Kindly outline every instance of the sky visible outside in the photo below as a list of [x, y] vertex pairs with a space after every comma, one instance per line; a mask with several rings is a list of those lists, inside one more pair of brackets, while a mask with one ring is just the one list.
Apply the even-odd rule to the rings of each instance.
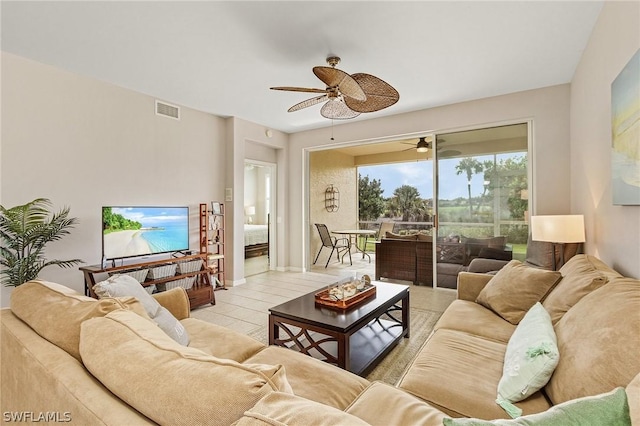
[[[393, 196], [394, 190], [403, 185], [409, 185], [417, 188], [421, 198], [426, 199], [433, 198], [433, 161], [415, 161], [413, 162], [358, 167], [358, 172], [362, 177], [369, 176], [370, 180], [376, 179], [381, 181], [381, 186], [384, 191], [382, 196], [386, 198]], [[444, 159], [439, 161], [440, 198], [451, 200], [459, 197], [468, 198], [466, 173], [457, 176], [455, 167], [462, 158]], [[473, 175], [471, 186], [472, 196], [479, 196], [483, 193], [484, 178], [482, 173]], [[500, 154], [496, 156], [498, 160], [511, 157], [516, 157], [523, 154]], [[475, 157], [478, 161], [493, 160], [493, 155]]]

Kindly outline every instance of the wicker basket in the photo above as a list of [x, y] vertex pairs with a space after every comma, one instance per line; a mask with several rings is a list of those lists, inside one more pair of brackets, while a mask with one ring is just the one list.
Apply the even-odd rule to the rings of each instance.
[[132, 277], [141, 283], [144, 282], [149, 272], [149, 269], [138, 269], [140, 270], [136, 270], [124, 272], [117, 272], [109, 273], [109, 276], [118, 275], [127, 275]]
[[156, 285], [145, 286], [144, 288], [149, 294], [153, 294], [156, 288]]
[[169, 290], [177, 287], [181, 287], [185, 289], [186, 290], [190, 289], [193, 285], [196, 279], [196, 275], [192, 277], [188, 277], [180, 279], [175, 281], [171, 281], [166, 283], [166, 290]]
[[148, 277], [151, 279], [157, 279], [169, 277], [175, 275], [177, 266], [176, 264], [169, 264], [151, 268], [149, 271]]
[[201, 270], [202, 266], [202, 259], [198, 259], [196, 260], [185, 262], [181, 262], [177, 264], [177, 270], [178, 274], [182, 274], [196, 272]]

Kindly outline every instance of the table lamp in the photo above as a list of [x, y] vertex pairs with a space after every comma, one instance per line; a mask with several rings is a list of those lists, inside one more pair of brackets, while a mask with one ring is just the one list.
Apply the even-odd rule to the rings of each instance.
[[249, 206], [245, 208], [245, 213], [247, 217], [247, 223], [251, 224], [253, 221], [253, 217], [256, 213], [256, 209], [255, 206]]
[[560, 245], [561, 264], [564, 264], [564, 243], [581, 243], [585, 242], [584, 218], [583, 215], [541, 215], [531, 217], [531, 222], [532, 240], [536, 241], [551, 242], [553, 245], [553, 270], [557, 269], [555, 253], [555, 246]]

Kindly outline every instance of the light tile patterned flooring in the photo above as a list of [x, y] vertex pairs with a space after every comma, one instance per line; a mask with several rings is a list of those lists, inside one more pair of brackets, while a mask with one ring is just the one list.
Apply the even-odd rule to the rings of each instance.
[[[325, 269], [326, 255], [324, 253], [308, 273], [271, 271], [247, 277], [246, 283], [215, 292], [216, 305], [212, 306], [207, 305], [193, 310], [190, 315], [196, 318], [229, 328], [245, 334], [250, 334], [268, 325], [268, 309], [274, 306], [302, 295], [319, 289], [335, 281], [340, 277], [350, 276], [356, 272], [369, 274], [374, 279], [374, 259], [370, 264], [366, 258], [362, 260], [360, 255], [354, 255], [354, 264], [336, 262], [335, 256], [330, 263], [329, 267]], [[420, 308], [440, 312], [444, 311], [455, 297], [455, 292], [448, 290], [412, 286], [411, 292], [420, 293], [421, 297], [412, 299], [412, 307], [416, 303], [421, 303]]]

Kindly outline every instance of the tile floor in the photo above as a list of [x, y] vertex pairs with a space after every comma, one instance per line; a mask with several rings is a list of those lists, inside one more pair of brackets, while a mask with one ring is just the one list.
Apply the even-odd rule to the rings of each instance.
[[[302, 295], [319, 289], [336, 280], [336, 276], [350, 276], [355, 272], [366, 273], [374, 278], [374, 260], [370, 265], [367, 260], [358, 259], [354, 258], [354, 265], [350, 266], [348, 262], [344, 264], [332, 260], [329, 268], [324, 269], [324, 263], [319, 260], [317, 265], [312, 267], [311, 271], [303, 273], [295, 272], [283, 272], [271, 271], [247, 277], [246, 283], [215, 292], [216, 305], [199, 307], [191, 312], [192, 317], [197, 318], [232, 329], [245, 334], [251, 334], [268, 325], [268, 308]], [[419, 302], [421, 308], [442, 312], [451, 302], [455, 297], [455, 291], [441, 289], [435, 290], [428, 287], [412, 286], [412, 306]]]

